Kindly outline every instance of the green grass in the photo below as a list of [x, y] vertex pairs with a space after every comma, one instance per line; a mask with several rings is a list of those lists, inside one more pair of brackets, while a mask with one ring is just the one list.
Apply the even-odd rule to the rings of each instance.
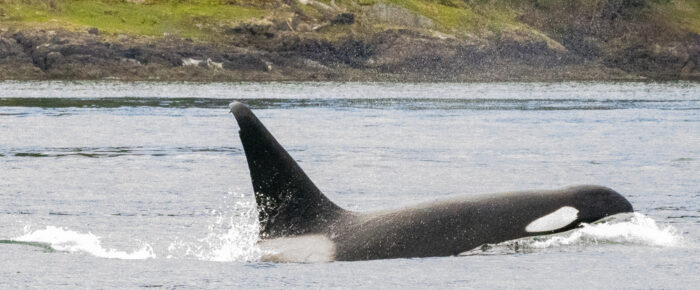
[[424, 16], [434, 21], [437, 25], [437, 29], [443, 32], [459, 34], [464, 33], [482, 34], [487, 33], [498, 33], [506, 28], [525, 28], [525, 25], [516, 21], [516, 12], [512, 9], [500, 3], [492, 2], [485, 2], [481, 3], [476, 0], [475, 4], [468, 5], [463, 1], [446, 1], [394, 0], [386, 0], [385, 2], [406, 8], [414, 13]]
[[[284, 20], [293, 16], [292, 11], [279, 0], [146, 0], [144, 4], [136, 4], [121, 0], [0, 0], [0, 27], [12, 26], [57, 27], [76, 29], [96, 28], [108, 35], [125, 34], [155, 36], [171, 35], [199, 39], [215, 38], [224, 29], [245, 21], [257, 21], [262, 18]], [[518, 13], [534, 9], [545, 12], [541, 14], [567, 19], [570, 13], [586, 13], [599, 9], [604, 0], [398, 0], [336, 0], [335, 4], [343, 9], [363, 14], [361, 7], [382, 3], [395, 5], [433, 20], [436, 30], [456, 35], [474, 34], [481, 35], [496, 35], [505, 30], [530, 31], [534, 29], [518, 21]], [[700, 33], [700, 0], [647, 0], [650, 8], [663, 12], [666, 18], [684, 29]], [[318, 20], [327, 16], [312, 5], [295, 5], [307, 16]], [[322, 34], [347, 33], [352, 30], [346, 28], [326, 29]], [[330, 0], [319, 1], [328, 4]]]
[[472, 11], [470, 7], [455, 7], [443, 5], [435, 2], [415, 0], [388, 0], [386, 2], [403, 7], [417, 14], [422, 15], [432, 20], [438, 25], [441, 30], [449, 32], [454, 32], [451, 30], [461, 30], [470, 31], [474, 30], [476, 25], [477, 15]]
[[54, 24], [70, 27], [95, 27], [104, 32], [111, 34], [130, 34], [154, 36], [161, 36], [167, 34], [196, 38], [203, 37], [219, 27], [219, 24], [229, 24], [250, 19], [264, 17], [272, 12], [261, 8], [209, 3], [214, 1], [191, 1], [180, 3], [173, 1], [158, 2], [150, 4], [138, 4], [116, 1], [9, 1], [10, 3], [3, 4], [0, 19], [11, 24]]
[[700, 34], [700, 1], [694, 0], [673, 0], [675, 1], [668, 6], [672, 6], [670, 13], [670, 18], [675, 20], [684, 28], [694, 32]]
[[297, 6], [302, 12], [305, 15], [312, 18], [319, 18], [323, 17], [323, 13], [311, 5], [297, 5]]

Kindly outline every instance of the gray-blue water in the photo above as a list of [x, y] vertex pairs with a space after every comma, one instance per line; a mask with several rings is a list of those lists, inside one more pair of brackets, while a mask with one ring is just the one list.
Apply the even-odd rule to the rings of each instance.
[[[100, 288], [146, 287], [183, 288], [319, 287], [414, 288], [697, 288], [700, 282], [700, 83], [497, 83], [453, 84], [299, 83], [209, 84], [89, 82], [0, 82], [0, 284], [3, 288], [27, 287]], [[346, 208], [359, 211], [387, 209], [458, 195], [529, 189], [547, 189], [586, 183], [609, 186], [629, 199], [639, 214], [618, 217], [561, 234], [509, 242], [471, 251], [455, 257], [319, 263], [264, 263], [265, 252], [257, 246], [256, 215], [247, 165], [237, 133], [237, 126], [226, 106], [231, 100], [245, 101], [331, 200]]]

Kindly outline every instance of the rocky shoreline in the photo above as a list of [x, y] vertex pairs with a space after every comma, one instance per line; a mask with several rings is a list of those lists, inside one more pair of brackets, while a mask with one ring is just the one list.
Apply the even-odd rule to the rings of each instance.
[[[389, 28], [370, 33], [347, 32], [331, 37], [318, 33], [317, 28], [352, 27], [357, 25], [355, 13], [339, 13], [313, 30], [304, 21], [288, 22], [241, 23], [225, 29], [213, 40], [198, 40], [168, 35], [160, 37], [102, 33], [97, 27], [84, 29], [0, 27], [0, 80], [82, 80], [95, 79], [173, 81], [545, 81], [580, 80], [700, 80], [700, 34], [684, 31], [665, 34], [655, 26], [656, 32], [640, 31], [621, 35], [614, 24], [602, 33], [571, 24], [572, 29], [560, 34], [538, 35], [517, 30], [505, 30], [495, 36], [464, 38], [420, 28], [420, 19], [412, 20], [413, 26]], [[524, 15], [521, 20], [537, 27], [537, 14], [531, 21]], [[645, 29], [643, 25], [630, 26], [626, 28]]]

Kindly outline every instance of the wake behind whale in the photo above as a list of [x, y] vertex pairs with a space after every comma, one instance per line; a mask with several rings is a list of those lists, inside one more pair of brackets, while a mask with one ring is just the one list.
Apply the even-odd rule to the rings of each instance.
[[[124, 249], [106, 248], [98, 242], [103, 238], [91, 233], [80, 233], [67, 228], [52, 226], [34, 229], [25, 226], [25, 233], [12, 239], [0, 240], [0, 248], [9, 246], [30, 247], [42, 252], [55, 253], [86, 253], [95, 257], [112, 259], [160, 259], [195, 260], [221, 262], [325, 262], [333, 259], [327, 238], [317, 235], [267, 240], [256, 245], [258, 222], [250, 219], [257, 218], [256, 214], [247, 217], [247, 213], [256, 211], [255, 206], [247, 202], [241, 204], [237, 201], [233, 203], [223, 198], [224, 207], [217, 214], [209, 228], [217, 227], [222, 230], [214, 230], [205, 237], [195, 237], [189, 241], [181, 239], [194, 237], [177, 237], [163, 245], [155, 241], [126, 241], [133, 246]], [[659, 225], [651, 218], [639, 213], [622, 213], [605, 218], [600, 221], [566, 232], [549, 235], [528, 237], [495, 244], [486, 244], [458, 255], [463, 256], [483, 256], [537, 253], [544, 251], [578, 251], [582, 248], [598, 247], [608, 245], [619, 245], [663, 248], [684, 247], [698, 247], [695, 243], [685, 238], [675, 227], [668, 225]], [[106, 238], [109, 233], [101, 233]]]
[[[245, 105], [235, 102], [229, 106], [239, 125], [239, 132], [249, 167], [259, 215], [260, 230], [259, 235], [263, 245], [274, 247], [287, 247], [297, 241], [311, 240], [322, 243], [329, 260], [359, 260], [457, 255], [486, 244], [494, 244], [520, 238], [562, 232], [575, 228], [584, 223], [590, 223], [615, 214], [634, 211], [631, 204], [618, 193], [606, 187], [591, 185], [573, 186], [557, 190], [512, 192], [462, 197], [416, 205], [404, 209], [367, 213], [352, 212], [341, 208], [327, 198], [313, 183], [300, 167], [257, 118]], [[287, 252], [301, 252], [299, 248]]]

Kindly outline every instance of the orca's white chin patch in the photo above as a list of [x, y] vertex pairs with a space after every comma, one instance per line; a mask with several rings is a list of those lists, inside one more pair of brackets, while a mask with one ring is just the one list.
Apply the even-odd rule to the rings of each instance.
[[335, 254], [335, 244], [324, 235], [302, 235], [304, 236], [286, 237], [260, 241], [259, 245], [263, 253], [261, 260], [265, 262], [300, 262], [304, 263], [313, 262], [326, 262], [333, 261]]
[[545, 232], [557, 230], [562, 228], [570, 224], [577, 219], [579, 211], [576, 208], [568, 206], [565, 206], [553, 212], [537, 219], [528, 224], [525, 229], [528, 232]]

